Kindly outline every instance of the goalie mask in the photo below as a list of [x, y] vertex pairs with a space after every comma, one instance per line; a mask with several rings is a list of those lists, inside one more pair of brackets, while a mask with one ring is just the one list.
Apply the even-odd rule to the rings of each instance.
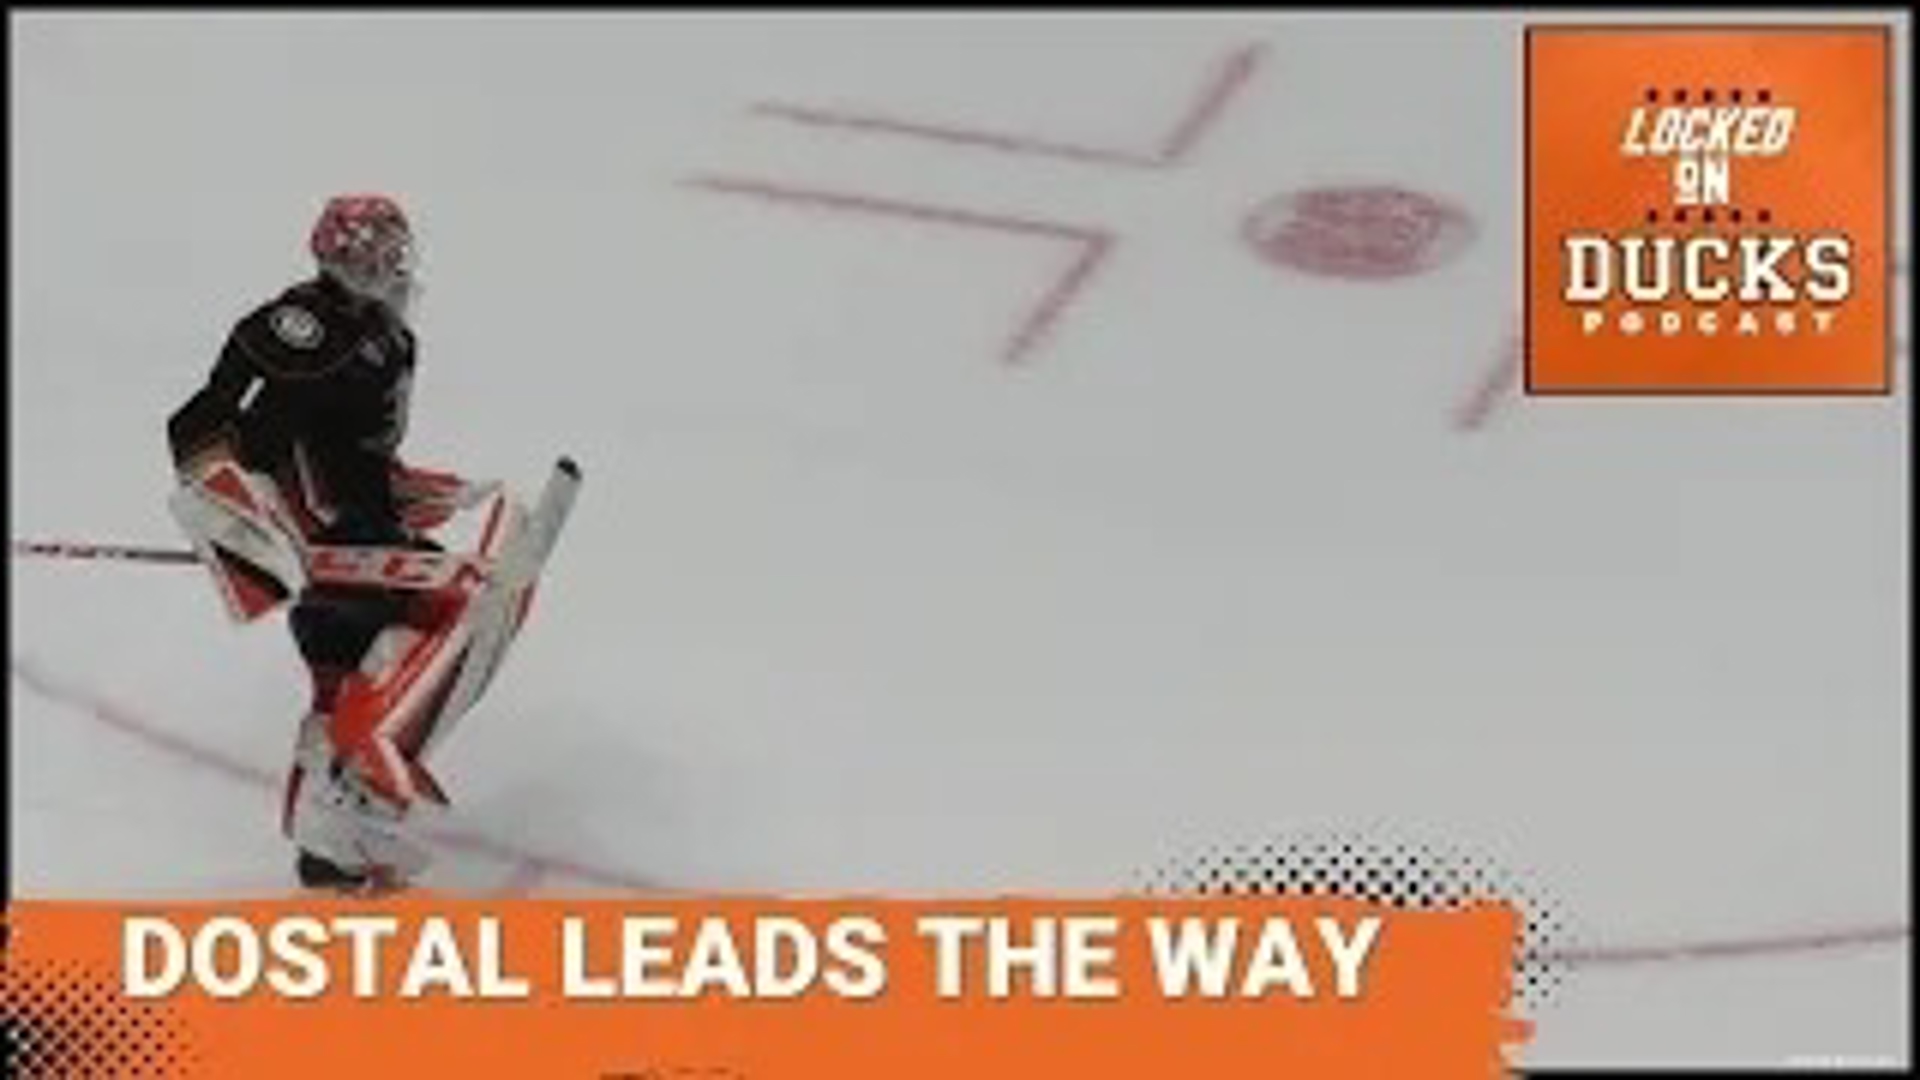
[[417, 291], [415, 252], [411, 227], [404, 212], [394, 200], [384, 195], [340, 195], [329, 199], [311, 233], [309, 247], [321, 270], [353, 293], [384, 304], [397, 316], [404, 317]]

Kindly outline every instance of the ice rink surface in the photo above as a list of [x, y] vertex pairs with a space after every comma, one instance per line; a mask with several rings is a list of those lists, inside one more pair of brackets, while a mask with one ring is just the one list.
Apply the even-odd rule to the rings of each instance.
[[[1524, 400], [1504, 359], [1517, 306], [1519, 16], [1260, 17], [10, 16], [10, 504], [12, 537], [173, 544], [162, 421], [202, 380], [229, 322], [306, 270], [300, 242], [326, 193], [393, 191], [420, 224], [428, 281], [408, 459], [532, 487], [558, 452], [578, 455], [589, 477], [526, 634], [494, 689], [434, 764], [454, 796], [432, 885], [461, 890], [576, 894], [628, 888], [956, 892], [1116, 889], [1168, 854], [1315, 828], [1394, 828], [1485, 851], [1562, 896], [1597, 958], [1539, 1016], [1530, 1065], [1910, 1060], [1910, 375], [1891, 400]], [[9, 567], [12, 883], [16, 896], [260, 896], [291, 884], [275, 803], [305, 687], [282, 627], [233, 628], [198, 570], [13, 559]], [[1422, 274], [1359, 281], [1262, 261], [1242, 233], [1248, 214], [1278, 194], [1389, 184], [1460, 208], [1464, 242]], [[1898, 147], [1898, 231], [1909, 230], [1910, 145]], [[1910, 70], [1909, 22], [1896, 17], [1896, 72]], [[1899, 82], [1896, 131], [1910, 127], [1910, 82]]]

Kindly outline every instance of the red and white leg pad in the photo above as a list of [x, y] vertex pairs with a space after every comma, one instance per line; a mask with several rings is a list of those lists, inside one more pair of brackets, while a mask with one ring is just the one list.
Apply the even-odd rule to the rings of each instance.
[[427, 849], [409, 834], [407, 808], [380, 795], [333, 750], [325, 714], [310, 713], [302, 722], [285, 792], [282, 825], [284, 833], [301, 849], [324, 858], [345, 870], [372, 874], [386, 881], [405, 882], [422, 872], [431, 860]]
[[411, 835], [417, 804], [447, 805], [445, 793], [423, 764], [424, 753], [460, 667], [470, 633], [463, 600], [449, 601], [441, 618], [421, 625], [399, 625], [382, 630], [359, 669], [344, 676], [332, 696], [331, 713], [310, 713], [303, 723], [286, 795], [283, 830], [299, 846], [350, 870], [377, 870], [404, 881], [423, 871], [429, 860], [427, 849]]
[[530, 514], [511, 498], [497, 498], [477, 553], [493, 568], [487, 578], [416, 595], [411, 619], [381, 630], [356, 670], [345, 675], [331, 694], [331, 713], [314, 713], [304, 724], [287, 792], [286, 832], [303, 847], [348, 868], [371, 866], [393, 870], [404, 880], [425, 867], [426, 850], [403, 835], [402, 827], [419, 804], [446, 806], [445, 792], [423, 764], [427, 756], [486, 690], [527, 616], [541, 570], [568, 515], [580, 480], [578, 466], [562, 461]]

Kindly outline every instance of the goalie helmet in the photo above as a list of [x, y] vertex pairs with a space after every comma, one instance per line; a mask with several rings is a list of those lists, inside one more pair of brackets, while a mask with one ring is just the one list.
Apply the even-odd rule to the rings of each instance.
[[417, 287], [414, 276], [416, 265], [412, 231], [405, 213], [394, 199], [381, 194], [339, 195], [328, 200], [310, 234], [309, 247], [321, 270], [356, 294], [384, 303], [397, 315], [404, 315]]

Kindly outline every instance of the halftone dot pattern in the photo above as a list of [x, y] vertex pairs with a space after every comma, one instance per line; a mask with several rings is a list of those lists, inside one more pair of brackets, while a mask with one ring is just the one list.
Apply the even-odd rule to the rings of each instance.
[[1511, 905], [1521, 919], [1513, 983], [1515, 1002], [1523, 1012], [1533, 1012], [1549, 1002], [1570, 974], [1571, 966], [1564, 958], [1574, 937], [1566, 909], [1540, 887], [1483, 856], [1431, 840], [1398, 838], [1358, 830], [1307, 833], [1271, 840], [1213, 846], [1194, 855], [1169, 859], [1141, 874], [1134, 887], [1149, 894], [1313, 896], [1337, 897], [1414, 910], [1461, 910], [1474, 903], [1497, 900]]
[[0, 981], [0, 1027], [4, 1027], [4, 1076], [23, 1080], [181, 1080], [195, 1075], [196, 1062], [183, 1025], [162, 1004], [126, 1000], [112, 978], [70, 963], [22, 964], [17, 957], [8, 957]]

